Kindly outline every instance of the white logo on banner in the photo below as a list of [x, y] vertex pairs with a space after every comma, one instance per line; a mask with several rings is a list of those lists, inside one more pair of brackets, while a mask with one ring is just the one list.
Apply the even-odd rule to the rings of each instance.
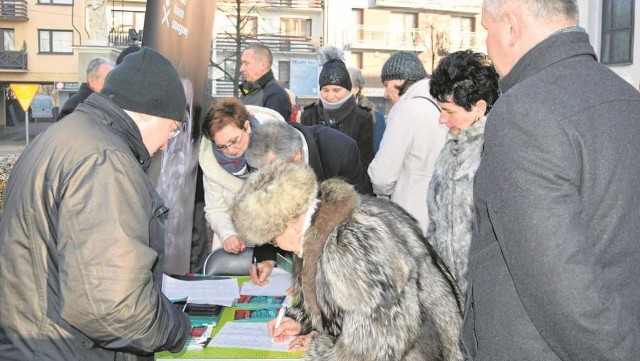
[[[165, 0], [163, 5], [163, 9], [164, 15], [162, 19], [161, 24], [165, 23], [180, 36], [188, 37], [189, 28], [183, 25], [185, 14], [183, 7], [187, 6], [187, 0], [177, 0], [173, 7], [171, 5], [171, 0]], [[179, 20], [173, 19], [169, 20], [169, 15], [173, 13]]]

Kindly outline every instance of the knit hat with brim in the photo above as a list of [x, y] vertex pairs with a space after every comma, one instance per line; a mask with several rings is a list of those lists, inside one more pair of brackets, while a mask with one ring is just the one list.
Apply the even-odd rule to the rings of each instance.
[[108, 74], [101, 92], [109, 97], [112, 101], [123, 109], [140, 113], [171, 119], [182, 122], [184, 120], [187, 102], [181, 80], [177, 72], [171, 63], [159, 53], [148, 47], [142, 47], [139, 51], [130, 54]]
[[286, 230], [287, 224], [305, 213], [317, 196], [318, 186], [315, 173], [309, 166], [303, 163], [278, 162], [262, 168], [250, 175], [246, 180], [232, 208], [232, 220], [239, 234], [251, 245], [261, 245], [269, 242]]
[[406, 80], [417, 81], [427, 77], [427, 73], [422, 63], [415, 54], [407, 51], [398, 51], [391, 55], [383, 66], [381, 73], [381, 81], [396, 80]]

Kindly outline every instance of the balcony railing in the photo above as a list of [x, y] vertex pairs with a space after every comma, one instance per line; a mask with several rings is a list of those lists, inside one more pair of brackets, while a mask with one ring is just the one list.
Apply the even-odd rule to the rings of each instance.
[[135, 31], [134, 29], [130, 29], [126, 32], [118, 31], [111, 31], [109, 34], [109, 45], [115, 47], [125, 47], [136, 44], [138, 45], [142, 43], [143, 30]]
[[322, 0], [267, 0], [263, 2], [264, 6], [283, 8], [310, 9], [323, 9], [323, 4]]
[[[246, 45], [259, 42], [269, 47], [271, 51], [276, 52], [309, 53], [314, 53], [318, 48], [322, 46], [322, 37], [304, 36], [270, 35], [258, 35], [246, 40], [242, 46], [244, 48]], [[216, 50], [229, 51], [235, 51], [236, 47], [236, 42], [234, 38], [223, 34], [218, 34], [216, 40]]]
[[[323, 0], [265, 0], [261, 1], [255, 0], [241, 0], [240, 6], [242, 7], [279, 8], [311, 9], [323, 9]], [[237, 6], [237, 0], [219, 0], [218, 5], [225, 8]]]
[[[414, 28], [410, 29], [391, 29], [387, 27], [383, 27], [364, 25], [354, 26], [345, 32], [345, 44], [349, 44], [351, 49], [390, 50], [402, 50], [425, 51], [432, 48], [431, 30]], [[472, 49], [476, 51], [486, 52], [484, 43], [484, 39], [479, 39], [479, 35], [474, 32], [464, 32], [459, 32], [445, 34], [445, 50], [449, 52], [466, 49]]]
[[12, 69], [27, 70], [27, 53], [23, 51], [0, 51], [0, 69]]
[[392, 29], [388, 27], [365, 25], [355, 25], [345, 32], [346, 37], [345, 42], [353, 48], [390, 49], [396, 47], [399, 49], [404, 49], [420, 47], [425, 47], [425, 43], [429, 40], [429, 33], [427, 30], [414, 28], [410, 29]]
[[445, 11], [468, 12], [477, 13], [482, 5], [482, 0], [374, 0], [374, 7], [395, 8], [406, 8]]
[[28, 21], [27, 12], [27, 0], [0, 0], [0, 21]]

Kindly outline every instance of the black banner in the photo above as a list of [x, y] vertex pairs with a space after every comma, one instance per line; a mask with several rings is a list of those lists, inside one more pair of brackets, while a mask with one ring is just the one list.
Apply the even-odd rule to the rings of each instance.
[[143, 45], [152, 47], [170, 60], [179, 72], [187, 96], [188, 106], [185, 116], [187, 130], [170, 141], [167, 150], [156, 158], [151, 177], [157, 180], [157, 189], [170, 209], [166, 229], [164, 272], [170, 274], [185, 274], [189, 271], [198, 155], [201, 125], [207, 98], [206, 86], [216, 4], [216, 0], [147, 0], [143, 38]]

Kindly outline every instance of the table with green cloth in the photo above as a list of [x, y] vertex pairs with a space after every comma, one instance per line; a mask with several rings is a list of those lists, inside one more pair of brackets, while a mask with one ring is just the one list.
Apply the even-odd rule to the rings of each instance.
[[[304, 357], [304, 352], [282, 352], [251, 349], [210, 347], [206, 347], [202, 350], [192, 351], [184, 349], [177, 353], [164, 352], [156, 353], [156, 360], [173, 360], [178, 359], [187, 360], [227, 360], [231, 361], [249, 360], [253, 361], [260, 360], [281, 360], [288, 359], [299, 360]], [[212, 340], [217, 333], [221, 330], [225, 323], [234, 321], [235, 307], [224, 307], [222, 313], [218, 322], [211, 334]], [[249, 281], [249, 277], [235, 277], [240, 285], [245, 282]]]

